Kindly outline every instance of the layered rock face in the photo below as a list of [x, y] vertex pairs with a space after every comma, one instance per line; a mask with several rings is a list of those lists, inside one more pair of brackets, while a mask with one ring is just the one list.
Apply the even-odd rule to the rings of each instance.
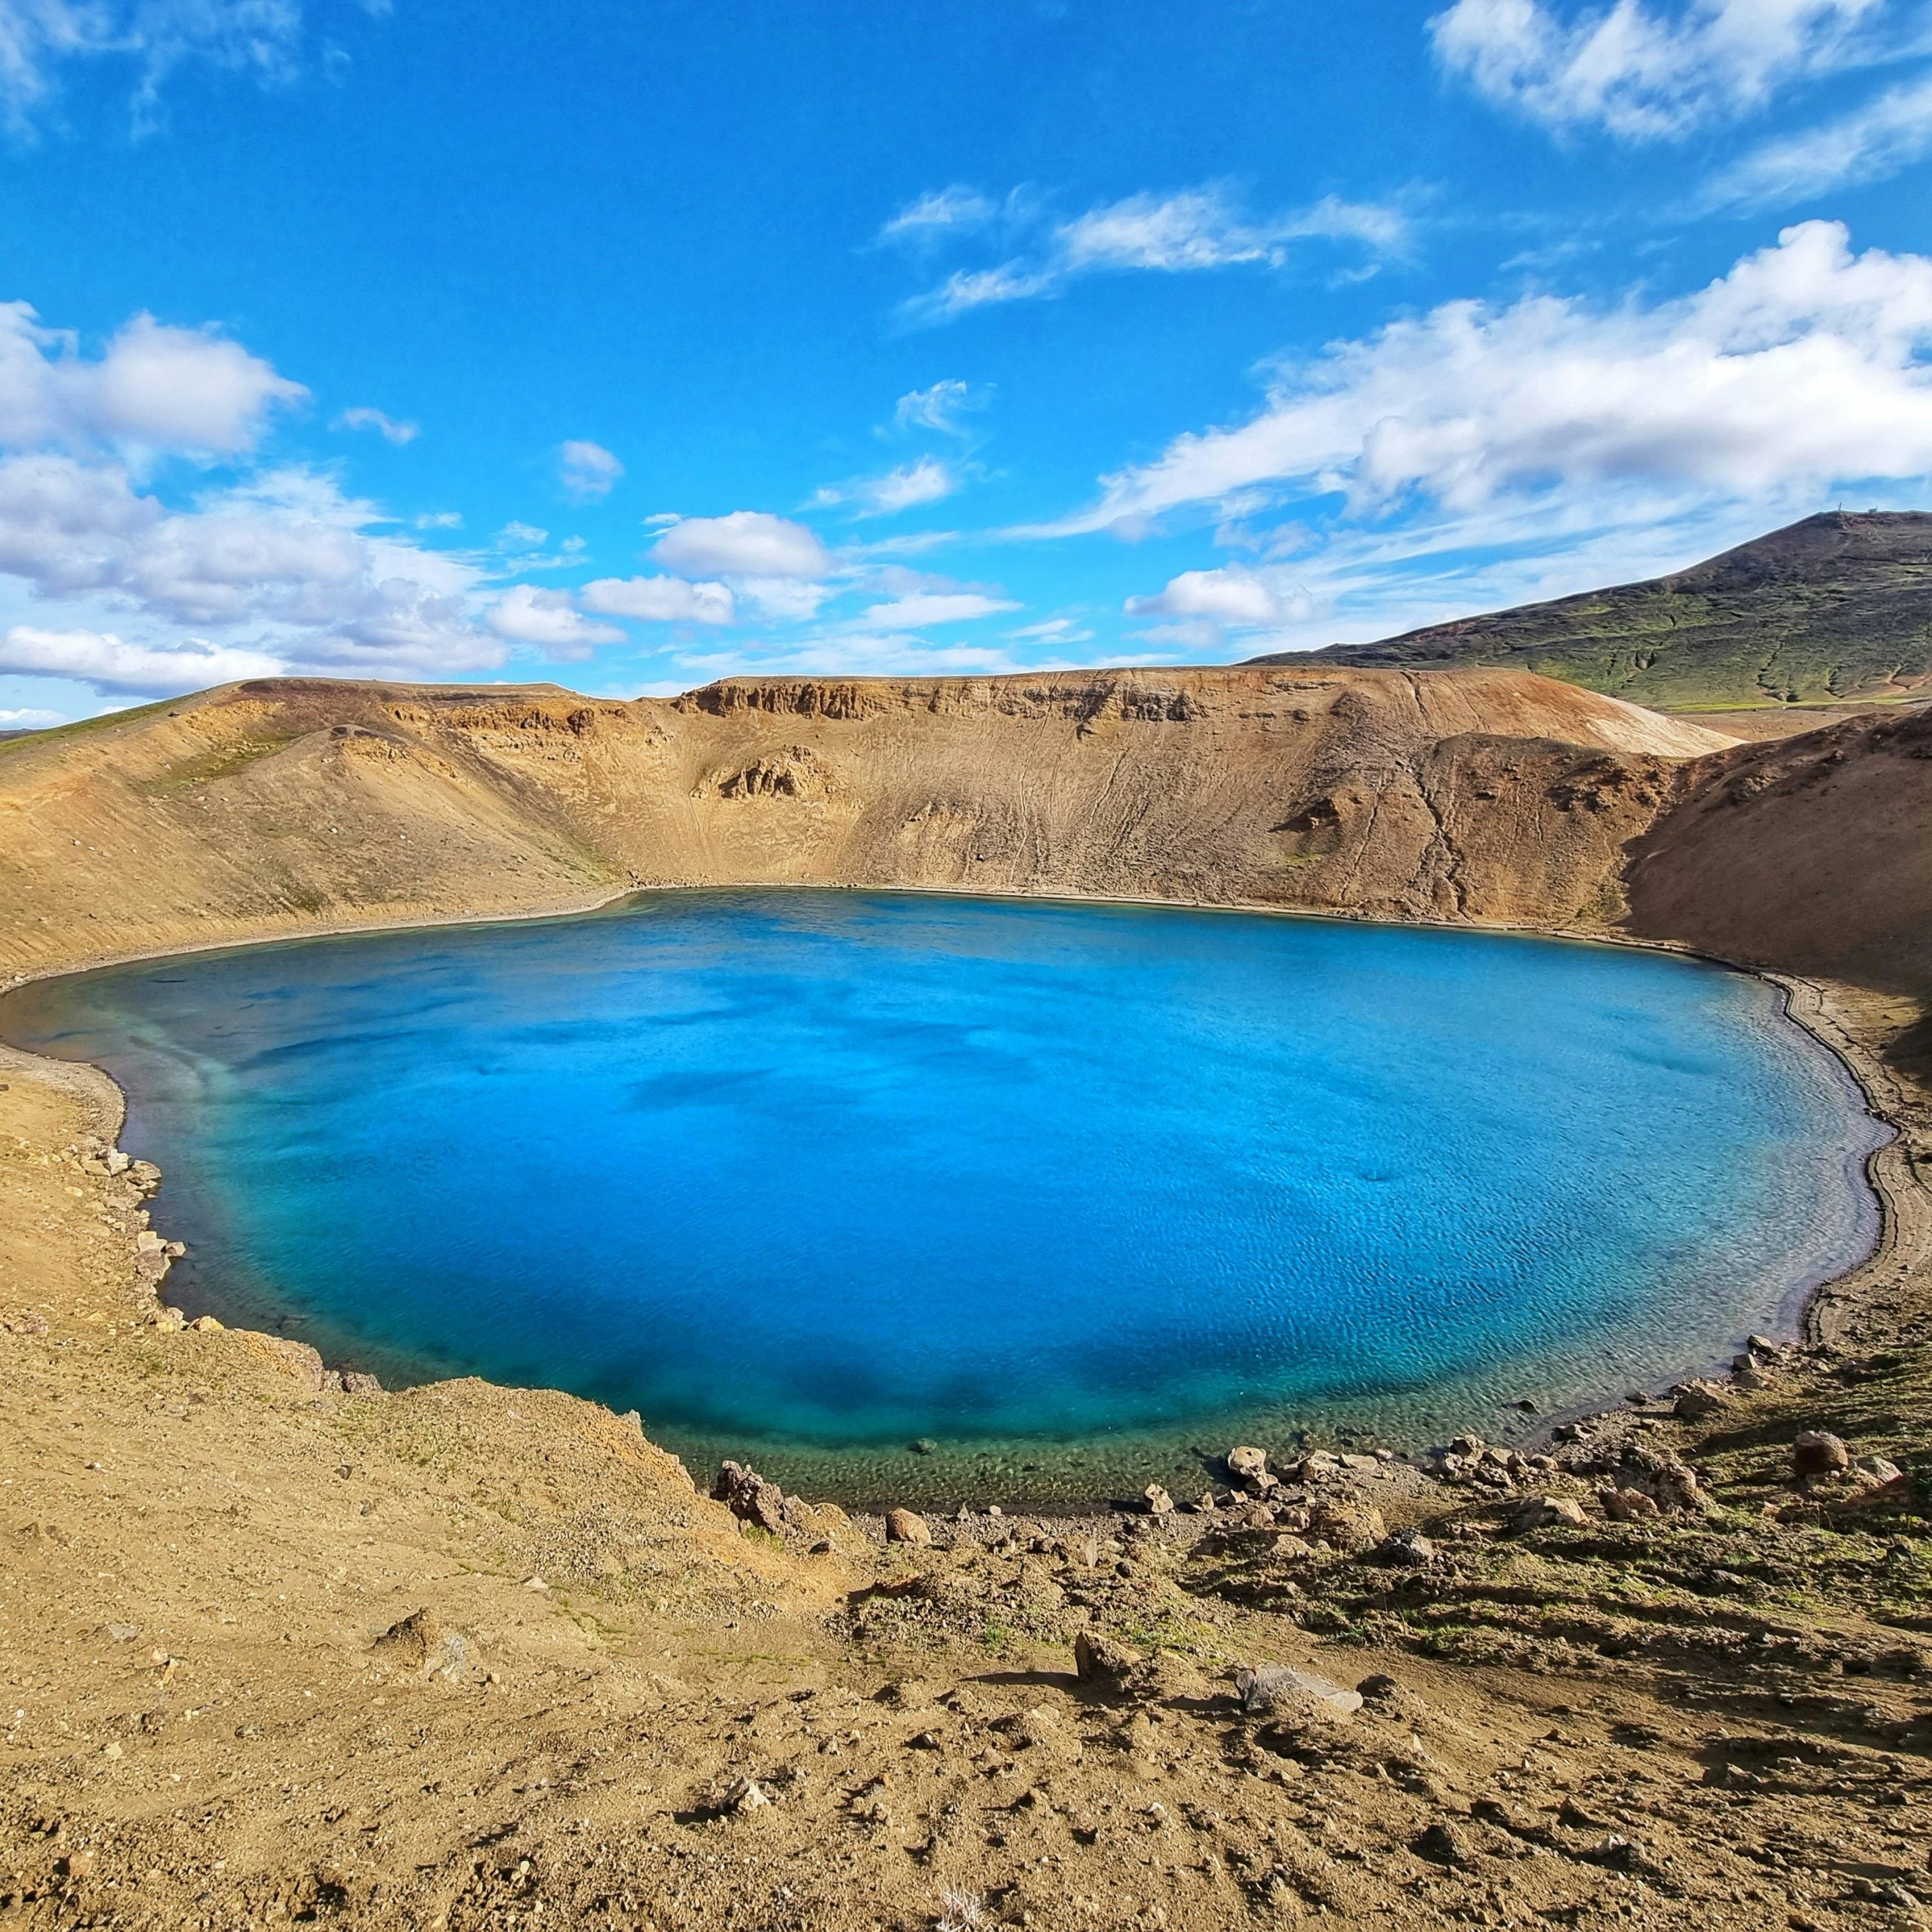
[[1724, 741], [1608, 699], [1520, 674], [1219, 669], [939, 681], [731, 680], [670, 701], [591, 702], [549, 688], [494, 692], [286, 681], [245, 685], [10, 747], [0, 761], [0, 960], [16, 971], [73, 958], [348, 924], [526, 910], [583, 901], [629, 884], [851, 884], [1303, 906], [1386, 916], [1591, 922], [1614, 913], [1622, 845], [1646, 827], [1670, 788], [1675, 762]]

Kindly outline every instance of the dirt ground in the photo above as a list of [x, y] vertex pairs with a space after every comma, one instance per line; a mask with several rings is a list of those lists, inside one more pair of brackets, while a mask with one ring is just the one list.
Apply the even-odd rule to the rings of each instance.
[[[9, 1054], [0, 1085], [0, 1924], [242, 1928], [325, 1920], [366, 1927], [1210, 1927], [1226, 1925], [1896, 1927], [1932, 1922], [1932, 1531], [1926, 1516], [1932, 1352], [1905, 1339], [1924, 1307], [1927, 1115], [1907, 1093], [1908, 1142], [1887, 1155], [1892, 1244], [1823, 1316], [1837, 1339], [1761, 1357], [1694, 1426], [1657, 1398], [1579, 1430], [1546, 1466], [1291, 1469], [1271, 1500], [1073, 1524], [989, 1517], [935, 1524], [931, 1547], [878, 1541], [877, 1527], [794, 1504], [774, 1534], [708, 1500], [629, 1422], [573, 1398], [460, 1382], [398, 1393], [346, 1393], [300, 1350], [241, 1332], [171, 1325], [141, 1170], [108, 1173], [114, 1102], [105, 1082]], [[1820, 1426], [1900, 1466], [1897, 1480], [1792, 1475], [1793, 1438]], [[1618, 1522], [1601, 1514], [1606, 1469], [1640, 1484], [1676, 1465], [1700, 1472], [1693, 1505]], [[1235, 1672], [1294, 1666], [1312, 1681], [1241, 1700]], [[1571, 1498], [1581, 1520], [1520, 1527], [1527, 1498]]]

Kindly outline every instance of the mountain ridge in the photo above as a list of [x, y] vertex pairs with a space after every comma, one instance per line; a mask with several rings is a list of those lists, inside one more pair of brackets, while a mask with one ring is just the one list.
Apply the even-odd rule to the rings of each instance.
[[1440, 669], [1478, 663], [1524, 669], [1664, 710], [1898, 700], [1932, 694], [1932, 513], [1918, 512], [1820, 512], [1668, 575], [1432, 625], [1370, 644], [1260, 656], [1249, 663]]

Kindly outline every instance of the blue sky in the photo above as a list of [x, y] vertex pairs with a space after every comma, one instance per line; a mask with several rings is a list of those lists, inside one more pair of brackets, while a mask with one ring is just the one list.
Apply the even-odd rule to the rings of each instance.
[[857, 8], [826, 0], [565, 0], [540, 10], [455, 0], [0, 0], [0, 213], [10, 272], [0, 314], [0, 725], [44, 723], [271, 670], [455, 680], [553, 679], [602, 694], [672, 691], [730, 672], [964, 672], [1116, 662], [1202, 663], [1346, 640], [1672, 567], [1820, 507], [1932, 505], [1932, 0], [1445, 0], [1342, 9], [1299, 0], [1002, 0]]

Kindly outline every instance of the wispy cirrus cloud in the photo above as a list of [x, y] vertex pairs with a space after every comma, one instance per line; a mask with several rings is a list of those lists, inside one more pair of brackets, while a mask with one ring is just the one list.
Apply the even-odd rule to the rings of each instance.
[[1001, 239], [1015, 250], [1000, 261], [954, 269], [942, 281], [902, 304], [902, 315], [916, 324], [938, 324], [975, 309], [1059, 294], [1081, 277], [1105, 272], [1192, 273], [1242, 265], [1282, 267], [1299, 248], [1314, 242], [1346, 245], [1374, 264], [1405, 253], [1413, 235], [1411, 220], [1398, 206], [1327, 196], [1308, 206], [1262, 217], [1245, 213], [1224, 183], [1162, 194], [1141, 193], [1097, 206], [1071, 219], [1053, 220], [1029, 204], [999, 203], [955, 189], [903, 208], [881, 229], [881, 241], [918, 240], [921, 256], [936, 254], [941, 243], [960, 239]]
[[821, 487], [813, 496], [812, 506], [818, 507], [850, 506], [863, 517], [889, 515], [943, 500], [954, 494], [961, 486], [961, 476], [952, 464], [928, 455], [878, 475], [851, 479], [841, 484]]
[[1860, 186], [1895, 176], [1932, 152], [1932, 72], [1884, 91], [1848, 113], [1813, 128], [1763, 143], [1719, 172], [1699, 199], [1704, 208], [1780, 206], [1811, 201], [1841, 188]]
[[1488, 100], [1557, 132], [1592, 129], [1635, 141], [1674, 139], [1749, 115], [1798, 84], [1850, 68], [1878, 64], [1924, 48], [1927, 17], [1922, 0], [1614, 0], [1607, 6], [1571, 0], [1458, 0], [1429, 23], [1435, 52], [1442, 66]]
[[963, 439], [974, 433], [968, 417], [986, 408], [992, 397], [991, 386], [975, 386], [957, 378], [943, 380], [899, 397], [894, 408], [892, 426], [902, 434], [923, 430]]
[[[307, 15], [299, 0], [6, 0], [0, 7], [0, 118], [17, 139], [30, 137], [53, 111], [65, 71], [80, 65], [120, 69], [128, 76], [131, 129], [137, 136], [152, 131], [161, 121], [163, 88], [177, 69], [195, 65], [248, 76], [263, 85], [285, 85], [300, 72], [310, 51]], [[308, 11], [325, 17], [339, 10], [331, 0], [318, 0]]]
[[342, 411], [331, 426], [336, 429], [353, 432], [371, 430], [394, 446], [402, 447], [415, 440], [420, 434], [420, 426], [414, 421], [395, 420], [379, 408], [360, 405]]

